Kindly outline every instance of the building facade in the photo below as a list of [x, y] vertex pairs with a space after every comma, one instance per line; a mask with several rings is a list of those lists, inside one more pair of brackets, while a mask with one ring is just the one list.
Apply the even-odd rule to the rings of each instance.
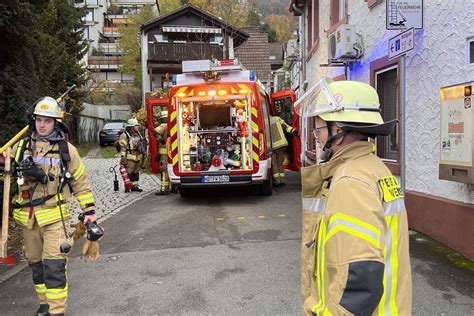
[[246, 41], [249, 35], [243, 31], [231, 26], [221, 19], [190, 4], [188, 4], [178, 9], [142, 25], [140, 31], [143, 101], [147, 94], [158, 88], [166, 89], [173, 74], [182, 73], [181, 65], [183, 60], [218, 59], [233, 59], [235, 55], [235, 49]]
[[[397, 119], [402, 121], [394, 135], [377, 139], [377, 154], [382, 158], [393, 173], [405, 179], [405, 192], [410, 228], [428, 235], [458, 251], [470, 259], [474, 259], [474, 184], [443, 180], [439, 178], [441, 148], [440, 144], [441, 122], [440, 88], [472, 82], [474, 78], [474, 21], [472, 17], [474, 2], [452, 0], [434, 1], [412, 1], [423, 3], [423, 28], [414, 30], [414, 49], [406, 53], [404, 70], [401, 58], [389, 59], [389, 40], [399, 34], [401, 30], [386, 30], [386, 13], [392, 0], [373, 0], [363, 1], [341, 0], [292, 0], [289, 9], [294, 15], [299, 16], [299, 55], [294, 58], [302, 64], [295, 66], [300, 76], [291, 76], [299, 81], [292, 85], [300, 87], [299, 97], [323, 76], [338, 80], [345, 79], [362, 81], [371, 84], [379, 93], [384, 120]], [[331, 51], [330, 37], [347, 24], [353, 26], [357, 34], [355, 47], [362, 56], [350, 63], [348, 67], [341, 66], [340, 60], [334, 60], [328, 56]], [[405, 93], [405, 114], [401, 116], [401, 92]], [[314, 148], [308, 146], [306, 154], [314, 157]], [[472, 146], [472, 136], [466, 133], [467, 144]], [[404, 149], [405, 164], [401, 162], [401, 153]], [[399, 142], [402, 136], [406, 144]], [[405, 80], [400, 77], [404, 72]]]
[[75, 7], [86, 7], [87, 14], [84, 18], [86, 26], [83, 32], [83, 37], [89, 41], [89, 49], [87, 53], [84, 57], [83, 62], [91, 73], [95, 82], [102, 82], [106, 90], [113, 91], [114, 85], [118, 83], [125, 84], [129, 84], [133, 83], [133, 76], [119, 72], [119, 67], [121, 63], [122, 52], [118, 49], [117, 45], [119, 37], [118, 26], [123, 25], [127, 25], [127, 15], [137, 13], [144, 5], [149, 6], [156, 12], [158, 12], [157, 1], [153, 0], [74, 0]]

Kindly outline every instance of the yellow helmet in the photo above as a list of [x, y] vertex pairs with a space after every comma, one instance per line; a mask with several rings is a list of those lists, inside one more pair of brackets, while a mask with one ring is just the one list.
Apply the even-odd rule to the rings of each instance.
[[298, 113], [304, 117], [311, 117], [318, 116], [325, 121], [332, 122], [337, 122], [337, 125], [348, 130], [355, 130], [372, 136], [377, 135], [390, 135], [398, 120], [395, 120], [384, 123], [383, 119], [380, 112], [380, 104], [378, 95], [375, 89], [368, 84], [356, 81], [339, 81], [335, 82], [326, 78], [323, 78], [297, 101], [295, 107]]
[[49, 117], [57, 119], [61, 119], [62, 117], [62, 112], [60, 107], [58, 103], [54, 98], [48, 97], [44, 97], [37, 102], [34, 110], [33, 115], [47, 117]]
[[128, 120], [127, 123], [128, 126], [133, 126], [140, 125], [137, 119], [136, 118], [132, 118]]

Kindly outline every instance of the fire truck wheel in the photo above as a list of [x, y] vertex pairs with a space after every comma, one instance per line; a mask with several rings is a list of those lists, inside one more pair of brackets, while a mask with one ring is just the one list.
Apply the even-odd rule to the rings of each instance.
[[261, 195], [266, 196], [271, 196], [273, 192], [272, 183], [272, 178], [270, 175], [270, 178], [262, 184], [260, 190], [261, 188]]

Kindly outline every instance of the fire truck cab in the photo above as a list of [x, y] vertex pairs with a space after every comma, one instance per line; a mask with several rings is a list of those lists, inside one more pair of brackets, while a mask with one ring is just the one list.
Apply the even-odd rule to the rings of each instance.
[[254, 71], [243, 69], [236, 59], [217, 62], [206, 60], [182, 62], [183, 73], [173, 76], [173, 86], [170, 92], [168, 134], [168, 144], [169, 158], [168, 170], [171, 184], [178, 186], [181, 195], [186, 196], [193, 188], [202, 187], [231, 186], [254, 186], [257, 192], [263, 195], [272, 195], [270, 112], [271, 100], [264, 87], [256, 78]]

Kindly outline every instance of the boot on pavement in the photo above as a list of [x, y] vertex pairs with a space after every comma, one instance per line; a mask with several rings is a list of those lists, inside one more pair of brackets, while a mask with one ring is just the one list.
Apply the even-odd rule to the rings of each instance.
[[49, 305], [47, 304], [40, 304], [40, 305], [37, 311], [37, 315], [40, 316], [45, 316], [50, 315], [49, 312]]
[[161, 190], [156, 192], [155, 191], [155, 195], [169, 195], [169, 191], [168, 190], [162, 191]]
[[143, 192], [143, 189], [142, 189], [137, 186], [133, 186], [131, 189], [131, 191], [138, 192]]

